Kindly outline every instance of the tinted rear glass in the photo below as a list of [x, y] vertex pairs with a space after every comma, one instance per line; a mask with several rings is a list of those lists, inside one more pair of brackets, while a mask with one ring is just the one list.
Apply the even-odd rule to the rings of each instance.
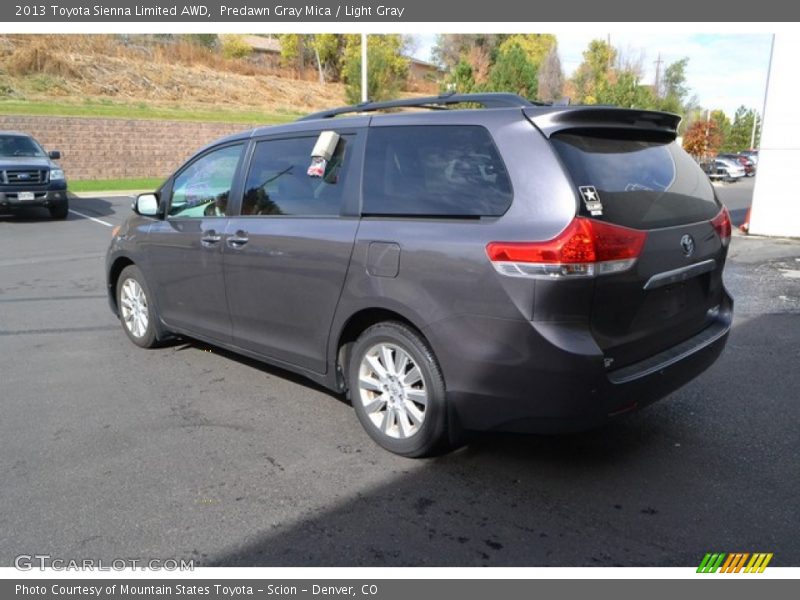
[[[629, 132], [602, 131], [598, 132], [573, 132], [557, 134], [552, 137], [552, 142], [570, 174], [576, 187], [593, 186], [602, 205], [602, 220], [639, 229], [667, 227], [696, 222], [713, 218], [721, 210], [715, 199], [712, 186], [698, 164], [673, 141], [632, 139]], [[585, 204], [581, 202], [580, 213], [588, 215]]]
[[487, 130], [479, 126], [405, 126], [401, 127], [374, 127], [369, 130], [365, 162], [363, 214], [371, 215], [448, 216], [500, 216], [507, 210], [512, 200], [512, 188], [505, 166]]

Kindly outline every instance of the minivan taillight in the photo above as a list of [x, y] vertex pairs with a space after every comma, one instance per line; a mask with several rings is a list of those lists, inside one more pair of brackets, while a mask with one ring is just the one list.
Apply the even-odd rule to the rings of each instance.
[[556, 238], [541, 242], [491, 242], [486, 246], [487, 255], [498, 272], [505, 275], [519, 277], [591, 277], [597, 275], [617, 273], [630, 269], [635, 263], [647, 238], [646, 232], [606, 223], [583, 217], [576, 217]]
[[722, 210], [718, 214], [718, 215], [711, 220], [711, 223], [718, 235], [723, 247], [727, 247], [730, 241], [732, 230], [732, 226], [729, 212], [727, 208], [723, 206]]

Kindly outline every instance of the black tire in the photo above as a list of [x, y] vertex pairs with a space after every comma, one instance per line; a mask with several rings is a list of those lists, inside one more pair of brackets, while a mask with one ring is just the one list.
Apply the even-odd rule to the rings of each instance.
[[[130, 340], [139, 347], [146, 348], [152, 348], [158, 345], [158, 341], [155, 324], [157, 316], [150, 291], [140, 269], [133, 264], [123, 269], [117, 281], [116, 294], [118, 313], [123, 329]], [[142, 327], [142, 321], [136, 322], [137, 317], [142, 315], [146, 316], [146, 325]], [[136, 289], [141, 290], [140, 300], [136, 300]], [[123, 290], [127, 297], [123, 300]]]
[[[407, 457], [421, 457], [442, 453], [448, 449], [447, 415], [444, 380], [433, 352], [425, 340], [413, 329], [402, 323], [390, 321], [373, 325], [362, 333], [353, 346], [348, 365], [348, 394], [359, 421], [373, 440], [388, 451]], [[392, 381], [386, 380], [388, 386], [381, 390], [362, 389], [360, 382], [363, 367], [365, 376], [369, 381], [384, 385], [377, 372], [369, 364], [367, 354], [374, 360], [384, 347], [388, 349], [395, 377]], [[424, 404], [417, 403], [423, 393], [426, 397]], [[403, 375], [399, 374], [401, 361], [403, 365]], [[411, 434], [405, 433], [408, 427], [414, 430]], [[421, 378], [416, 379], [415, 366]], [[421, 423], [415, 423], [421, 414]], [[387, 379], [392, 374], [387, 371]]]
[[49, 208], [49, 212], [52, 219], [56, 219], [61, 220], [66, 219], [68, 215], [68, 202], [63, 202], [63, 203], [53, 206]]

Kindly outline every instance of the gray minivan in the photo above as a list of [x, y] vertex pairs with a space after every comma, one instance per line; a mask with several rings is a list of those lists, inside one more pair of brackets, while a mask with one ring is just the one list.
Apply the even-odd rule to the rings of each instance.
[[[723, 285], [722, 273], [731, 234], [731, 221], [704, 172], [675, 142], [678, 115], [604, 107], [539, 105], [510, 94], [455, 95], [365, 104], [318, 113], [288, 125], [259, 128], [217, 141], [190, 158], [154, 193], [137, 197], [132, 215], [113, 237], [106, 260], [109, 300], [130, 340], [145, 348], [173, 336], [189, 336], [299, 373], [333, 390], [347, 394], [364, 429], [382, 447], [404, 456], [424, 456], [452, 446], [468, 431], [564, 432], [594, 427], [664, 396], [699, 375], [716, 360], [725, 345], [732, 318], [732, 300]], [[333, 141], [326, 157], [313, 156], [322, 140]]]

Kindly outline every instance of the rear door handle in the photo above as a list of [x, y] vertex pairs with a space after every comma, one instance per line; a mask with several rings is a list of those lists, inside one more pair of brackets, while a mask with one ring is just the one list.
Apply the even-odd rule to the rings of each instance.
[[234, 248], [234, 249], [243, 247], [249, 240], [247, 232], [242, 231], [238, 231], [232, 235], [227, 238], [227, 244], [230, 248]]
[[220, 242], [222, 238], [222, 235], [217, 234], [215, 230], [208, 230], [203, 233], [201, 239], [201, 243], [204, 247], [208, 247], [213, 246]]

